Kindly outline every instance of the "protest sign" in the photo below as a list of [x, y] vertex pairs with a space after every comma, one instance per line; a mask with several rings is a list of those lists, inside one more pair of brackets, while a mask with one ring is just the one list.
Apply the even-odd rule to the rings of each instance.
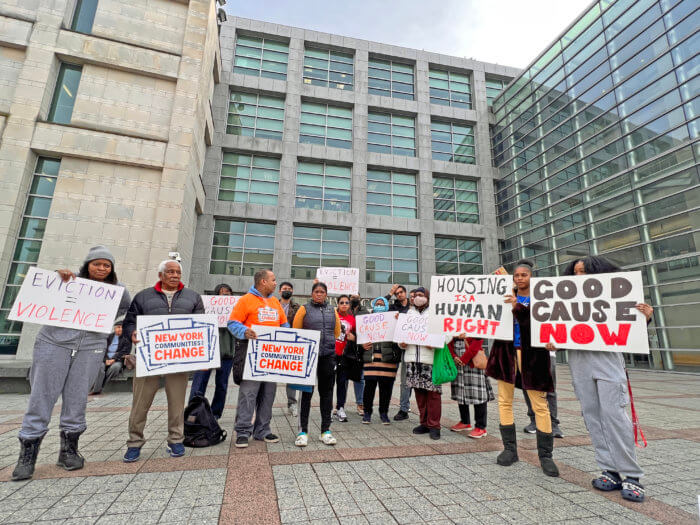
[[359, 293], [359, 268], [325, 267], [317, 268], [316, 278], [327, 286], [329, 294], [335, 295], [346, 294], [350, 295]]
[[513, 340], [513, 325], [512, 308], [504, 302], [504, 297], [512, 292], [513, 279], [508, 275], [454, 275], [452, 276], [435, 276], [431, 278], [428, 332], [433, 333], [458, 334], [465, 333], [470, 336], [506, 340]]
[[232, 310], [240, 296], [228, 295], [201, 295], [206, 314], [212, 314], [217, 316], [219, 327], [226, 327]]
[[398, 316], [393, 338], [393, 342], [432, 347], [443, 347], [445, 343], [445, 336], [441, 334], [433, 334], [428, 332], [427, 322], [428, 320], [427, 316], [420, 315], [415, 313], [403, 313]]
[[254, 325], [250, 328], [256, 332], [258, 338], [249, 340], [243, 379], [314, 386], [316, 382], [316, 369], [318, 361], [318, 351], [320, 336], [320, 331]]
[[368, 342], [373, 343], [388, 341], [392, 341], [397, 319], [397, 312], [379, 312], [377, 313], [356, 316], [356, 328], [357, 344], [361, 345]]
[[644, 301], [641, 271], [615, 273], [531, 279], [531, 345], [541, 347], [550, 342], [559, 348], [649, 354], [649, 348], [645, 316], [634, 307]]
[[10, 320], [96, 332], [109, 333], [113, 332], [113, 325], [124, 290], [123, 287], [83, 278], [77, 278], [64, 282], [57, 272], [30, 266], [7, 318]]
[[220, 367], [220, 361], [217, 316], [210, 314], [195, 314], [193, 315], [138, 315], [137, 320], [137, 330], [139, 342], [136, 348], [136, 376], [140, 377], [215, 368]]

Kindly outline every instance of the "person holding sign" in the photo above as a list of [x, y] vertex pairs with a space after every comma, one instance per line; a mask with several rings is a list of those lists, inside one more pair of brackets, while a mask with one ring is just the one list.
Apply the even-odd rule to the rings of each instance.
[[497, 464], [504, 466], [509, 466], [518, 461], [513, 408], [514, 387], [519, 386], [530, 399], [534, 411], [537, 430], [536, 434], [538, 454], [543, 472], [549, 476], [556, 477], [560, 474], [552, 458], [553, 444], [552, 423], [546, 398], [546, 393], [555, 390], [550, 365], [550, 355], [547, 350], [530, 347], [530, 281], [534, 263], [526, 258], [517, 262], [513, 274], [513, 279], [515, 287], [514, 294], [506, 296], [505, 302], [512, 306], [514, 321], [513, 341], [495, 340], [487, 363], [486, 374], [498, 381], [498, 400], [500, 423], [500, 432], [505, 450], [497, 457]]
[[[341, 332], [341, 326], [338, 314], [335, 310], [327, 301], [327, 286], [321, 282], [315, 282], [312, 287], [311, 296], [311, 301], [299, 308], [293, 322], [293, 328], [319, 331], [321, 335], [319, 347], [319, 359], [317, 367], [317, 373], [321, 418], [321, 430], [320, 441], [327, 445], [335, 445], [337, 441], [330, 431], [333, 403], [333, 389], [335, 381], [336, 357], [336, 341]], [[302, 392], [299, 414], [299, 432], [294, 444], [301, 447], [308, 445], [308, 421], [313, 393], [313, 389]]]
[[[584, 420], [594, 448], [596, 461], [602, 470], [602, 475], [592, 481], [593, 488], [603, 491], [621, 490], [622, 499], [641, 503], [645, 498], [645, 491], [640, 482], [643, 472], [637, 461], [635, 447], [635, 431], [626, 409], [629, 402], [628, 380], [623, 355], [619, 352], [610, 351], [570, 350], [568, 357], [575, 392], [580, 403]], [[620, 268], [600, 256], [590, 256], [569, 262], [562, 275], [582, 275], [619, 272]], [[638, 303], [635, 308], [650, 322], [654, 309], [646, 303]], [[547, 343], [546, 348], [554, 350], [554, 343]]]
[[[292, 283], [286, 281], [279, 284], [279, 301], [289, 322], [292, 322], [294, 318], [300, 306], [300, 305], [293, 300], [294, 289]], [[287, 403], [287, 407], [290, 414], [295, 417], [298, 415], [297, 402], [297, 390], [288, 384], [286, 387]]]
[[[234, 339], [226, 327], [218, 329], [219, 338], [220, 360], [220, 366], [215, 372], [215, 390], [211, 405], [212, 413], [216, 419], [221, 419], [225, 403], [229, 378], [233, 364], [234, 344]], [[211, 373], [211, 369], [197, 371], [193, 375], [189, 401], [197, 395], [205, 396], [207, 386]], [[229, 285], [223, 283], [216, 286], [214, 290], [214, 295], [225, 296], [233, 295], [233, 291]]]
[[[410, 409], [411, 388], [406, 386], [406, 363], [402, 360], [400, 367], [400, 397], [399, 410], [395, 415], [393, 419], [397, 421], [407, 420]], [[397, 311], [400, 313], [407, 313], [412, 304], [407, 296], [407, 289], [402, 285], [394, 284], [386, 297], [388, 301], [392, 295], [395, 296], [395, 300], [389, 307], [389, 311]]]
[[[127, 442], [127, 450], [123, 458], [124, 463], [134, 462], [139, 459], [141, 447], [145, 444], [144, 431], [148, 414], [156, 393], [160, 387], [161, 378], [165, 377], [165, 389], [168, 405], [168, 436], [166, 449], [171, 457], [179, 457], [184, 455], [184, 408], [189, 372], [180, 372], [161, 375], [152, 375], [133, 378], [133, 393], [129, 424], [129, 436]], [[134, 297], [123, 323], [123, 334], [117, 355], [125, 356], [130, 353], [132, 344], [138, 344], [137, 318], [142, 315], [204, 314], [205, 310], [200, 294], [188, 288], [181, 282], [182, 268], [178, 261], [169, 259], [161, 262], [158, 267], [159, 280], [154, 286], [144, 289]]]
[[[431, 439], [436, 440], [440, 439], [441, 399], [442, 387], [432, 382], [432, 367], [435, 349], [430, 347], [417, 345], [407, 345], [401, 342], [398, 347], [405, 349], [404, 360], [407, 365], [407, 377], [406, 384], [408, 388], [413, 388], [420, 415], [420, 424], [412, 430], [414, 434], [424, 434], [429, 433]], [[423, 316], [428, 316], [429, 292], [423, 287], [414, 289], [413, 305], [408, 312]]]
[[356, 323], [355, 318], [350, 309], [350, 297], [347, 295], [341, 295], [338, 299], [337, 313], [341, 324], [341, 332], [337, 339], [335, 344], [336, 358], [338, 362], [336, 370], [336, 408], [335, 413], [339, 422], [348, 422], [347, 415], [344, 408], [347, 397], [347, 389], [349, 380], [348, 374], [352, 375], [356, 378], [360, 376], [362, 370], [357, 367], [362, 365], [349, 357], [356, 353], [355, 337], [355, 329]]
[[[110, 334], [77, 329], [43, 325], [36, 337], [30, 374], [31, 394], [19, 434], [21, 446], [18, 462], [12, 474], [13, 481], [32, 478], [40, 445], [48, 429], [52, 411], [59, 396], [63, 397], [59, 424], [61, 445], [57, 464], [67, 470], [75, 470], [83, 467], [84, 459], [78, 450], [78, 439], [86, 429], [86, 403], [91, 384], [103, 362], [103, 357]], [[115, 269], [115, 259], [105, 246], [95, 246], [90, 249], [77, 276], [95, 281], [122, 286], [118, 281]], [[117, 318], [124, 316], [131, 298], [125, 288], [117, 313]], [[72, 270], [58, 270], [56, 279], [68, 282], [76, 277]]]
[[270, 423], [277, 384], [273, 382], [246, 380], [242, 379], [248, 351], [248, 341], [257, 338], [256, 332], [252, 329], [253, 325], [280, 327], [289, 327], [285, 313], [277, 298], [272, 295], [277, 286], [275, 274], [271, 270], [261, 269], [254, 274], [254, 283], [246, 294], [237, 301], [229, 319], [228, 328], [237, 339], [234, 357], [233, 374], [234, 382], [240, 385], [238, 399], [235, 427], [237, 435], [235, 446], [239, 448], [247, 448], [251, 434], [257, 440], [268, 442], [279, 442], [279, 437], [271, 432]]

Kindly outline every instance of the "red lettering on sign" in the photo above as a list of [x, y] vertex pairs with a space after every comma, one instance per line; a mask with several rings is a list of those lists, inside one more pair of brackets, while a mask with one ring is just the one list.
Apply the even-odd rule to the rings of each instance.
[[566, 327], [564, 324], [558, 324], [555, 326], [550, 323], [543, 323], [540, 329], [540, 343], [549, 343], [552, 336], [555, 344], [565, 344], [567, 340], [567, 336]]
[[632, 324], [626, 323], [624, 324], [620, 324], [618, 333], [610, 332], [608, 326], [603, 324], [598, 324], [597, 327], [602, 338], [606, 345], [613, 346], [626, 346], [628, 337]]

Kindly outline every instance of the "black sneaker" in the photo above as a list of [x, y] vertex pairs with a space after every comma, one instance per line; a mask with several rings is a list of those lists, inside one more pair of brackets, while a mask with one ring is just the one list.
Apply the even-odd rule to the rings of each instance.
[[432, 429], [429, 429], [430, 438], [433, 440], [439, 440], [441, 437], [441, 433], [440, 429], [430, 428]]
[[559, 426], [555, 424], [555, 425], [552, 426], [552, 433], [554, 438], [564, 438], [564, 435], [562, 431], [559, 427]]
[[406, 420], [409, 418], [408, 413], [402, 410], [401, 410], [393, 417], [394, 421], [401, 421]]
[[238, 436], [235, 443], [235, 447], [240, 448], [245, 448], [249, 446], [249, 442], [248, 437], [244, 436]]
[[419, 425], [413, 429], [412, 432], [414, 434], [426, 434], [430, 432], [430, 430], [427, 426]]
[[523, 428], [523, 432], [526, 433], [531, 434], [535, 434], [537, 430], [536, 423], [532, 420], [531, 423], [525, 427]]
[[264, 442], [271, 443], [275, 443], [280, 441], [280, 438], [276, 435], [272, 433], [270, 433], [264, 437]]

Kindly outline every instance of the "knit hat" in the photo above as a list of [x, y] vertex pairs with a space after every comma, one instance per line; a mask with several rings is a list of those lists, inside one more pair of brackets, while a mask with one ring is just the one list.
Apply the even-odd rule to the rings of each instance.
[[114, 268], [115, 262], [114, 257], [107, 247], [102, 245], [98, 245], [91, 248], [90, 249], [85, 259], [85, 263], [98, 259], [104, 259], [109, 260]]
[[414, 292], [418, 292], [422, 293], [427, 297], [429, 297], [429, 292], [426, 288], [422, 287], [418, 287], [411, 291]]

